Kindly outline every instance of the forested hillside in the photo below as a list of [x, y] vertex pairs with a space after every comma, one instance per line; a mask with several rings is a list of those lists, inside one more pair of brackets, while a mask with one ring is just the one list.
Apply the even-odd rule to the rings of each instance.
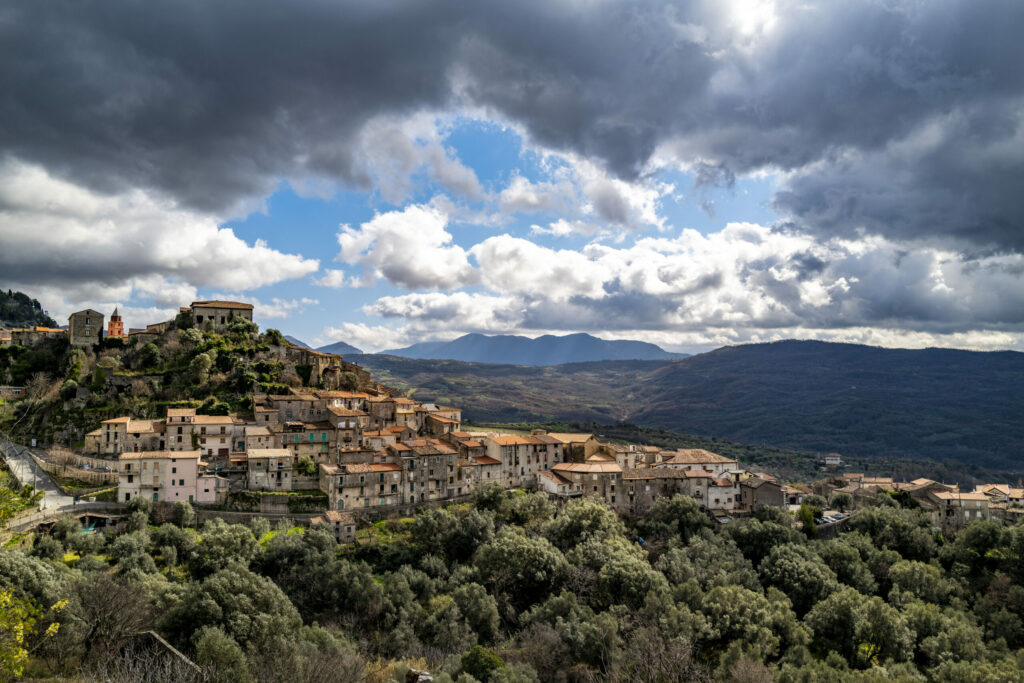
[[[980, 520], [953, 537], [942, 537], [919, 511], [898, 508], [892, 497], [854, 514], [848, 532], [830, 540], [809, 539], [786, 511], [772, 507], [714, 534], [693, 498], [662, 498], [644, 518], [624, 521], [600, 503], [585, 498], [557, 508], [543, 493], [506, 492], [492, 486], [476, 490], [474, 503], [421, 513], [413, 520], [391, 520], [361, 529], [356, 545], [339, 547], [328, 529], [275, 528], [260, 518], [245, 526], [211, 521], [194, 530], [188, 504], [152, 510], [145, 499], [134, 499], [130, 518], [113, 533], [82, 533], [78, 522], [66, 517], [48, 535], [20, 537], [0, 551], [0, 593], [7, 623], [28, 621], [23, 650], [32, 650], [24, 675], [110, 681], [402, 682], [409, 667], [430, 671], [438, 683], [518, 683], [718, 681], [1021, 681], [1024, 653], [1024, 529]], [[203, 668], [198, 672], [163, 653], [136, 649], [134, 633], [155, 630]], [[11, 660], [0, 660], [0, 677], [12, 675]]]
[[901, 350], [808, 341], [784, 342], [724, 348], [665, 366], [643, 379], [650, 392], [630, 418], [639, 423], [664, 425], [675, 430], [817, 450], [869, 456], [949, 458], [985, 466], [1024, 470], [1024, 354], [1015, 352], [982, 353], [947, 349]]
[[57, 327], [57, 322], [44, 311], [40, 303], [36, 300], [23, 293], [10, 290], [4, 292], [0, 289], [0, 326], [15, 327], [27, 327], [34, 326]]

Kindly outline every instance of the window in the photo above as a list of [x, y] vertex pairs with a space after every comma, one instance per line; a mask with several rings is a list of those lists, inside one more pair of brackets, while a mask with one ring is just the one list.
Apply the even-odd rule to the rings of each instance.
[[183, 479], [179, 479], [179, 486], [184, 486], [185, 484], [185, 480]]

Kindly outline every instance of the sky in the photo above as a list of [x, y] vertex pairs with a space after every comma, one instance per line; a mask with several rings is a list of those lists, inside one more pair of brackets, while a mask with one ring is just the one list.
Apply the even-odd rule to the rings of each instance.
[[605, 339], [643, 339], [673, 351], [696, 352], [731, 344], [798, 338], [917, 348], [1024, 349], [1024, 46], [1024, 3], [1001, 0], [702, 1], [698, 2], [362, 0], [105, 0], [55, 0], [0, 6], [0, 286], [34, 295], [59, 322], [79, 309], [120, 310], [130, 328], [167, 319], [194, 299], [227, 298], [253, 302], [256, 321], [317, 346], [342, 340], [369, 352], [470, 333], [541, 335], [587, 332]]

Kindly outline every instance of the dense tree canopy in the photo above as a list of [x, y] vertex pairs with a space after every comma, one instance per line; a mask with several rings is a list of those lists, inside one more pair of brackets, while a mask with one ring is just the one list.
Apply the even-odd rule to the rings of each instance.
[[190, 674], [135, 648], [138, 633], [154, 629], [198, 663], [208, 681], [364, 680], [401, 681], [408, 668], [429, 669], [439, 683], [490, 681], [524, 682], [721, 680], [756, 681], [904, 680], [909, 681], [1020, 681], [1024, 655], [1024, 528], [979, 521], [957, 534], [940, 534], [920, 511], [889, 506], [859, 510], [838, 538], [809, 541], [786, 511], [766, 512], [713, 529], [686, 498], [667, 498], [646, 516], [624, 521], [598, 501], [581, 500], [558, 506], [537, 494], [484, 489], [468, 504], [422, 511], [412, 519], [382, 521], [361, 531], [358, 544], [339, 546], [328, 528], [274, 528], [261, 519], [248, 526], [215, 521], [191, 529], [187, 508], [175, 510], [176, 523], [151, 525], [152, 505], [139, 501], [117, 532], [87, 534], [69, 517], [20, 548], [0, 548], [0, 591], [37, 618], [33, 632], [42, 634], [59, 618], [56, 634], [32, 645], [26, 672], [134, 681], [142, 670], [173, 671], [174, 680], [193, 680]]

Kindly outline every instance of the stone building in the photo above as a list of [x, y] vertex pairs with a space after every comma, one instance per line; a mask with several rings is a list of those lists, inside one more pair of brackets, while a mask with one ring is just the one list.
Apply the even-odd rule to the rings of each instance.
[[52, 328], [40, 326], [35, 326], [28, 328], [18, 328], [12, 329], [10, 333], [11, 337], [10, 345], [31, 346], [35, 346], [49, 339], [66, 338], [68, 331], [60, 328]]
[[69, 343], [73, 346], [90, 347], [101, 341], [104, 329], [103, 324], [104, 314], [92, 309], [88, 309], [70, 314], [68, 332]]
[[762, 506], [783, 506], [787, 503], [781, 487], [776, 481], [765, 480], [759, 477], [749, 477], [740, 482], [739, 487], [740, 494], [739, 507], [746, 511], [752, 511]]
[[187, 312], [191, 314], [193, 323], [196, 327], [201, 329], [209, 325], [216, 331], [223, 331], [232, 317], [238, 316], [252, 322], [254, 308], [252, 304], [229, 301], [212, 300], [214, 301], [198, 301], [192, 302], [191, 306], [182, 308], [182, 312]]
[[345, 544], [354, 542], [356, 537], [356, 521], [351, 513], [346, 513], [333, 510], [328, 510], [323, 515], [315, 517], [311, 520], [311, 525], [325, 525], [331, 530], [338, 543]]

